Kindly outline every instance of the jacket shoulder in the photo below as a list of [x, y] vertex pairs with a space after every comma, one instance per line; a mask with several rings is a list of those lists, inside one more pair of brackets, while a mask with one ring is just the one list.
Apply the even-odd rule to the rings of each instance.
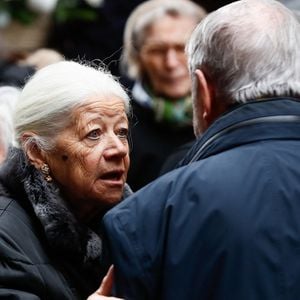
[[[1, 245], [7, 244], [7, 247], [0, 247], [0, 255], [9, 259], [16, 259], [28, 263], [38, 262], [38, 258], [34, 256], [35, 251], [32, 251], [32, 247], [38, 247], [40, 243], [39, 240], [39, 223], [31, 216], [30, 211], [28, 211], [15, 200], [11, 198], [3, 196], [0, 196], [0, 237]], [[27, 253], [31, 253], [31, 256], [23, 255]], [[30, 261], [29, 256], [34, 259]]]
[[0, 297], [16, 297], [16, 299], [26, 298], [27, 299], [39, 299], [38, 295], [44, 295], [45, 289], [43, 278], [40, 273], [40, 262], [35, 255], [36, 251], [36, 238], [31, 224], [25, 210], [15, 200], [5, 196], [0, 196], [0, 255], [1, 263], [4, 267], [0, 272], [0, 280], [1, 284]]

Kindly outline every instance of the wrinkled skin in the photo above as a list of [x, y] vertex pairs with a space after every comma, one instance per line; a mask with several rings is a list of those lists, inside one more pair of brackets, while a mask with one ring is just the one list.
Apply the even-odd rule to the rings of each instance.
[[115, 96], [110, 96], [105, 99], [101, 98], [96, 98], [90, 99], [83, 105], [77, 108], [73, 111], [71, 124], [64, 130], [60, 133], [55, 141], [56, 145], [55, 149], [47, 154], [46, 160], [50, 168], [50, 174], [54, 181], [59, 185], [63, 195], [67, 198], [74, 210], [80, 218], [87, 220], [113, 206], [120, 201], [127, 176], [129, 165], [128, 126], [128, 121], [123, 100]]

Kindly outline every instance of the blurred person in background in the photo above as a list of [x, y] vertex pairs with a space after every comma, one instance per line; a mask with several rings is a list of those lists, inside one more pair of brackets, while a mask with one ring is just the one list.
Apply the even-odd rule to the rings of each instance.
[[63, 56], [57, 51], [49, 48], [44, 45], [47, 38], [51, 24], [52, 15], [56, 9], [57, 4], [57, 0], [25, 0], [21, 1], [15, 0], [11, 1], [2, 1], [0, 4], [0, 85], [10, 85], [19, 87], [23, 87], [27, 79], [38, 69], [51, 63], [62, 60]]
[[24, 66], [30, 66], [34, 68], [36, 70], [38, 70], [48, 65], [64, 60], [64, 56], [62, 54], [55, 50], [47, 48], [40, 48], [26, 54], [23, 58], [18, 61], [18, 64]]
[[[126, 21], [132, 10], [145, 0], [132, 0], [128, 1], [118, 0], [76, 0], [72, 1], [68, 0], [11, 0], [9, 1], [0, 1], [0, 32], [4, 31], [11, 47], [22, 51], [33, 50], [42, 47], [54, 49], [63, 54], [66, 59], [75, 59], [82, 58], [88, 60], [95, 60], [100, 59], [106, 64], [114, 75], [120, 76], [119, 63], [122, 46], [122, 37]], [[214, 1], [204, 0], [193, 0], [204, 7], [207, 11], [211, 11], [229, 2], [228, 0], [218, 0]], [[132, 83], [129, 79], [122, 76], [121, 80], [129, 87]]]
[[8, 85], [17, 87], [22, 88], [28, 79], [38, 70], [50, 64], [60, 61], [64, 60], [64, 57], [57, 51], [52, 49], [44, 48], [41, 48], [28, 52], [11, 53], [2, 59], [2, 61], [0, 57], [0, 85]]
[[131, 132], [132, 143], [131, 156], [131, 166], [128, 177], [128, 182], [135, 191], [158, 177], [162, 165], [169, 154], [179, 146], [194, 139], [192, 124], [192, 104], [190, 94], [191, 84], [188, 72], [186, 57], [184, 52], [185, 44], [195, 26], [205, 15], [204, 9], [189, 0], [150, 0], [139, 5], [130, 16], [126, 25], [124, 37], [124, 44], [122, 60], [123, 68], [128, 76], [135, 81], [132, 91], [134, 121]]
[[1, 86], [0, 89], [0, 165], [4, 161], [7, 155], [10, 146], [11, 146], [14, 139], [13, 118], [14, 108], [18, 99], [20, 92], [21, 91], [17, 88], [9, 86]]
[[[122, 39], [126, 22], [128, 17], [135, 8], [146, 0], [132, 0], [128, 1], [120, 0], [78, 0], [74, 1], [66, 0], [59, 0], [55, 10], [52, 15], [52, 25], [50, 28], [47, 43], [44, 47], [49, 47], [55, 49], [64, 55], [68, 59], [74, 59], [83, 58], [87, 60], [95, 60], [99, 59], [105, 63], [113, 74], [117, 76], [121, 76], [120, 81], [130, 88], [132, 81], [120, 72], [120, 60], [123, 44]], [[208, 11], [212, 11], [231, 1], [229, 0], [193, 0], [197, 3], [202, 6]]]
[[104, 258], [100, 225], [103, 214], [129, 194], [130, 190], [126, 183], [127, 172], [129, 167], [128, 122], [130, 107], [128, 95], [117, 81], [106, 71], [70, 61], [64, 61], [49, 65], [39, 70], [26, 84], [22, 91], [14, 113], [15, 140], [14, 145], [0, 169], [0, 254], [2, 267], [0, 269], [0, 299], [85, 299], [97, 289], [108, 268]]
[[27, 78], [31, 76], [35, 71], [33, 67], [25, 65], [21, 66], [16, 63], [16, 59], [12, 53], [7, 49], [5, 40], [0, 33], [0, 86], [8, 86], [23, 87]]
[[0, 86], [12, 86], [22, 88], [27, 80], [39, 69], [45, 66], [59, 61], [64, 60], [63, 55], [57, 51], [53, 49], [47, 48], [39, 48], [28, 50], [10, 50], [7, 46], [6, 42], [3, 36], [0, 35]]
[[1, 57], [0, 58], [0, 86], [12, 86], [20, 88], [23, 87], [27, 79], [34, 74], [35, 70], [33, 66], [27, 65], [19, 65], [16, 61], [15, 59], [10, 57], [9, 59]]

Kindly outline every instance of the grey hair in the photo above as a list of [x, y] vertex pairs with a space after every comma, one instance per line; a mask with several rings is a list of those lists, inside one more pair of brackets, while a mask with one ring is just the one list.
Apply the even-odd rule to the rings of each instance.
[[[37, 71], [24, 87], [21, 93], [20, 100], [17, 105], [14, 119], [16, 135], [15, 142], [16, 147], [26, 147], [34, 144], [45, 151], [50, 150], [55, 146], [55, 137], [67, 126], [70, 121], [72, 111], [74, 108], [83, 104], [90, 98], [96, 96], [104, 97], [103, 101], [109, 101], [109, 96], [114, 95], [120, 97], [124, 102], [127, 114], [130, 114], [130, 105], [129, 98], [126, 92], [117, 80], [107, 71], [101, 67], [93, 67], [86, 64], [69, 61], [61, 61], [47, 66]], [[22, 137], [25, 132], [33, 132], [34, 136], [28, 138], [22, 142]]]
[[[271, 0], [243, 0], [234, 2], [217, 10], [206, 17], [195, 29], [186, 48], [189, 66], [193, 81], [195, 83], [195, 69], [201, 69], [214, 86], [217, 99], [221, 99], [228, 104], [235, 102], [243, 103], [249, 101], [266, 97], [289, 96], [300, 97], [300, 25], [291, 11], [277, 1]], [[192, 94], [196, 94], [196, 87], [193, 83]]]
[[300, 10], [292, 10], [295, 15], [297, 20], [298, 20], [299, 23], [300, 21]]
[[195, 20], [195, 26], [206, 15], [206, 11], [200, 6], [188, 0], [150, 0], [142, 3], [136, 7], [127, 20], [124, 35], [124, 43], [123, 52], [121, 58], [121, 65], [123, 72], [133, 79], [141, 79], [142, 76], [139, 62], [139, 52], [147, 37], [146, 30], [157, 20], [162, 17], [167, 15], [174, 16], [184, 16], [189, 17]]
[[0, 142], [1, 152], [5, 154], [7, 153], [9, 147], [13, 142], [14, 138], [13, 119], [13, 113], [20, 94], [20, 90], [18, 88], [10, 86], [1, 86], [0, 89]]

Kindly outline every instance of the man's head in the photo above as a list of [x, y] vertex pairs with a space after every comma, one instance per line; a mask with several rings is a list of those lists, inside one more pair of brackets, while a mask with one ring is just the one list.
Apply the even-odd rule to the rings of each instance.
[[142, 3], [135, 9], [127, 21], [124, 38], [123, 65], [127, 70], [128, 75], [132, 78], [142, 81], [147, 84], [155, 95], [176, 99], [183, 97], [190, 93], [191, 85], [187, 65], [186, 56], [184, 50], [186, 41], [197, 24], [205, 15], [204, 10], [191, 1], [183, 0], [151, 0]]
[[223, 112], [233, 103], [244, 103], [269, 97], [292, 96], [300, 97], [300, 25], [293, 13], [277, 1], [271, 0], [240, 0], [223, 7], [207, 16], [195, 29], [187, 46], [187, 51], [189, 59], [189, 66], [192, 79], [192, 91], [194, 106], [194, 125], [196, 136], [202, 132]]

